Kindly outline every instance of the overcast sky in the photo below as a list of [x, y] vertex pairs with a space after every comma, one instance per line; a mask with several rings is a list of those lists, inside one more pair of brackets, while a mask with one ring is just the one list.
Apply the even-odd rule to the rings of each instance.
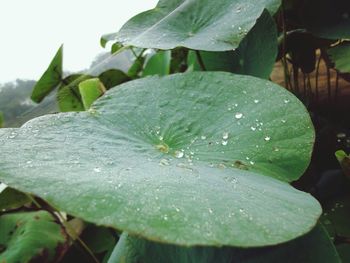
[[64, 70], [75, 71], [86, 68], [97, 54], [103, 50], [99, 44], [100, 35], [117, 31], [128, 19], [142, 11], [153, 8], [158, 1], [154, 0], [0, 0], [0, 13], [0, 82], [11, 81], [17, 78], [30, 79], [36, 79], [40, 77], [48, 65], [61, 43], [64, 43]]

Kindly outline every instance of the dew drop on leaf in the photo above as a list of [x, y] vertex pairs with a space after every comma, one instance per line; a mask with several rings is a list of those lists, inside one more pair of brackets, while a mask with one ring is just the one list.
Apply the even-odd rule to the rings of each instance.
[[268, 136], [267, 136], [263, 139], [266, 141], [270, 141], [271, 138]]
[[241, 119], [243, 116], [243, 114], [239, 112], [235, 114], [235, 118], [237, 119]]
[[184, 156], [184, 152], [182, 150], [180, 151], [181, 150], [176, 150], [175, 153], [174, 152], [176, 158], [182, 158]]

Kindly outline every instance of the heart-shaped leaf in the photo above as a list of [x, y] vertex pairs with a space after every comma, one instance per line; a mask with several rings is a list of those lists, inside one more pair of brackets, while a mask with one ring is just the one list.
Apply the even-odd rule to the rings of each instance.
[[304, 234], [314, 226], [321, 212], [318, 202], [309, 195], [293, 188], [286, 182], [298, 179], [308, 165], [314, 139], [312, 124], [305, 108], [292, 94], [273, 83], [252, 77], [220, 72], [197, 72], [164, 77], [150, 77], [129, 82], [110, 90], [93, 104], [88, 112], [57, 114], [35, 119], [18, 129], [0, 129], [0, 143], [3, 156], [0, 161], [0, 181], [26, 192], [33, 192], [61, 210], [95, 223], [114, 227], [152, 240], [185, 245], [227, 245], [247, 247], [277, 244]]
[[[261, 17], [258, 19], [256, 24], [253, 28], [241, 42], [238, 48], [234, 51], [218, 52], [201, 51], [200, 55], [206, 70], [215, 71], [225, 71], [259, 77], [267, 79], [270, 75], [276, 59], [277, 53], [277, 32], [275, 23], [269, 12], [264, 11]], [[190, 51], [189, 58], [188, 56], [189, 65], [192, 65], [194, 70], [201, 70], [196, 53], [198, 51]]]
[[280, 5], [280, 0], [264, 0], [252, 2], [241, 0], [222, 0], [218, 1], [204, 0], [160, 0], [155, 9], [144, 12], [134, 17], [126, 23], [118, 33], [105, 35], [102, 39], [104, 45], [107, 41], [114, 40], [125, 45], [129, 45], [146, 48], [172, 49], [181, 46], [196, 50], [217, 51], [225, 51], [237, 48], [240, 42], [256, 22], [261, 15], [264, 9], [268, 9], [271, 13], [275, 13]]
[[68, 247], [68, 238], [61, 226], [54, 222], [54, 217], [46, 211], [39, 211], [35, 212], [6, 214], [0, 217], [0, 262], [53, 262], [62, 256]]

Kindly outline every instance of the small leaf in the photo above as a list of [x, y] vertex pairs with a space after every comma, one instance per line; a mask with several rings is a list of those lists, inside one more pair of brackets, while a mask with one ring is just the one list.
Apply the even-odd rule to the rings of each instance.
[[80, 82], [92, 78], [91, 76], [78, 74], [74, 74], [65, 78], [60, 86], [57, 94], [57, 98], [58, 104], [60, 111], [64, 112], [75, 111], [83, 111], [85, 110], [78, 87]]
[[115, 245], [116, 241], [116, 240], [112, 233], [108, 228], [91, 225], [83, 232], [83, 234], [81, 238], [91, 250], [95, 253], [101, 253], [105, 252], [109, 250]]
[[107, 43], [110, 41], [115, 39], [116, 33], [110, 33], [112, 34], [107, 34], [103, 35], [100, 39], [100, 45], [104, 48], [105, 48]]
[[88, 110], [93, 102], [98, 98], [103, 95], [106, 91], [106, 89], [103, 84], [98, 78], [92, 78], [94, 79], [90, 79], [80, 82], [79, 85], [79, 90], [81, 97], [85, 110]]
[[128, 76], [131, 78], [137, 78], [139, 74], [142, 70], [144, 65], [145, 59], [143, 56], [138, 56], [135, 60], [131, 67], [129, 68], [128, 72]]
[[159, 51], [150, 58], [149, 59], [146, 64], [142, 73], [143, 77], [152, 75], [156, 75], [161, 76], [167, 75], [171, 72], [170, 71], [171, 51]]
[[30, 201], [31, 201], [27, 195], [9, 187], [7, 187], [1, 192], [0, 193], [0, 211], [5, 210], [7, 210], [19, 208], [25, 204], [30, 203]]
[[42, 101], [48, 94], [60, 84], [63, 75], [62, 70], [62, 69], [63, 44], [58, 50], [56, 54], [52, 60], [49, 66], [42, 76], [39, 80], [34, 87], [31, 97], [33, 101], [38, 103]]
[[336, 46], [329, 49], [328, 49], [327, 53], [329, 54], [331, 60], [335, 65], [335, 67], [339, 72], [344, 73], [350, 73], [350, 41], [345, 41], [340, 44]]
[[117, 42], [113, 44], [111, 48], [111, 53], [113, 54], [119, 51], [123, 46], [123, 45]]
[[123, 83], [128, 81], [131, 80], [129, 76], [127, 75], [122, 71], [115, 69], [110, 69], [100, 74], [98, 77], [102, 83], [103, 83], [107, 90], [108, 89], [109, 89]]
[[338, 150], [335, 154], [336, 157], [340, 164], [345, 175], [349, 177], [350, 179], [350, 157], [342, 150]]
[[0, 220], [0, 247], [2, 248], [0, 252], [0, 262], [53, 262], [62, 256], [68, 248], [67, 237], [61, 226], [54, 222], [54, 219], [52, 215], [45, 211], [36, 211], [38, 212], [17, 213], [1, 215]]

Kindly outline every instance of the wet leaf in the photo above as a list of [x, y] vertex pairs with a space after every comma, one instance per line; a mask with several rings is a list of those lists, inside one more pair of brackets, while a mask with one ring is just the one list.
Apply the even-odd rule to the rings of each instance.
[[[152, 77], [128, 82], [108, 91], [85, 112], [49, 115], [32, 120], [19, 129], [0, 129], [0, 140], [3, 156], [0, 161], [0, 181], [18, 189], [34, 193], [61, 210], [90, 222], [113, 227], [153, 240], [182, 245], [226, 245], [247, 247], [270, 245], [290, 240], [307, 232], [314, 226], [321, 211], [318, 202], [309, 195], [292, 188], [287, 182], [298, 179], [308, 166], [314, 139], [312, 124], [305, 108], [291, 93], [273, 83], [252, 77], [220, 72], [197, 72], [163, 77]], [[12, 149], [22, 149], [14, 153]]]
[[237, 48], [240, 42], [251, 29], [266, 7], [272, 14], [275, 13], [280, 5], [280, 0], [265, 0], [253, 2], [241, 0], [223, 0], [219, 1], [201, 0], [195, 0], [191, 1], [183, 0], [160, 0], [156, 8], [142, 13], [134, 17], [127, 22], [118, 33], [110, 34], [103, 36], [104, 41], [114, 40], [123, 44], [146, 48], [171, 49], [182, 46], [192, 49], [210, 51], [225, 51]]
[[[277, 54], [277, 31], [275, 23], [273, 19], [269, 13], [266, 10], [257, 21], [256, 25], [253, 28], [243, 40], [235, 51], [215, 52], [201, 51], [200, 54], [206, 69], [212, 71], [225, 71], [264, 78], [268, 78], [272, 70]], [[201, 70], [201, 67], [197, 61], [197, 57], [194, 51], [190, 51], [189, 58], [189, 64], [193, 66], [194, 70]]]

